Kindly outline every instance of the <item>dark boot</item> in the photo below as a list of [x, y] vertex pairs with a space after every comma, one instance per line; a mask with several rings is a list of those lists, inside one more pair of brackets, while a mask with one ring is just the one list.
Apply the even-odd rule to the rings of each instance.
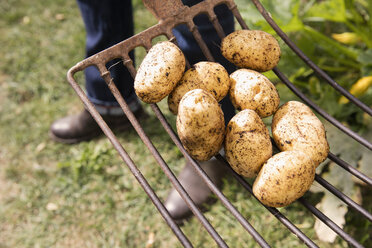
[[[78, 114], [65, 117], [56, 121], [52, 124], [50, 128], [49, 135], [55, 141], [68, 144], [72, 144], [93, 139], [94, 138], [104, 133], [102, 131], [96, 122], [87, 110], [84, 110]], [[129, 121], [125, 115], [102, 115], [103, 118], [108, 125], [112, 130], [119, 131], [124, 130], [131, 125]], [[138, 118], [145, 116], [144, 110], [141, 107], [133, 113]]]
[[[196, 205], [200, 208], [203, 204], [208, 202], [211, 198], [212, 193], [208, 186], [204, 182], [203, 180], [189, 163], [186, 163], [186, 165], [181, 172], [178, 177], [178, 179]], [[180, 221], [192, 215], [192, 213], [185, 202], [173, 187], [165, 203], [165, 206], [169, 212], [173, 219]], [[221, 186], [222, 182], [223, 175], [227, 173], [224, 165], [221, 162], [214, 158], [210, 160], [205, 162], [200, 162], [201, 167], [206, 173], [213, 182], [219, 187]]]

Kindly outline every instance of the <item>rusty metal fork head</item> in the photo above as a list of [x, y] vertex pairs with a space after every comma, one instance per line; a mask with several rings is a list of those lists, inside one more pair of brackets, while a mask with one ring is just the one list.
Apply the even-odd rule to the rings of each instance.
[[182, 12], [185, 7], [181, 1], [179, 0], [143, 0], [143, 2], [147, 9], [149, 9], [152, 13], [159, 21], [165, 19], [170, 16], [174, 16], [178, 15], [179, 12]]
[[120, 59], [134, 78], [136, 74], [136, 70], [132, 59], [130, 58], [129, 53], [138, 47], [143, 47], [147, 52], [152, 46], [152, 40], [157, 37], [164, 36], [170, 40], [177, 44], [177, 42], [172, 32], [175, 27], [183, 24], [187, 26], [198, 44], [207, 60], [215, 61], [208, 47], [203, 40], [194, 22], [195, 17], [202, 14], [207, 15], [221, 39], [226, 36], [220, 24], [214, 11], [217, 6], [225, 4], [232, 12], [238, 21], [238, 22], [246, 26], [233, 0], [206, 0], [192, 6], [186, 6], [179, 0], [143, 0], [144, 5], [155, 15], [159, 22], [155, 25], [115, 45], [87, 58], [73, 66], [67, 73], [67, 79], [87, 108], [104, 131], [109, 129], [106, 124], [88, 99], [75, 80], [74, 76], [77, 72], [85, 70], [88, 66], [95, 66], [99, 71], [102, 78], [103, 78], [134, 127], [139, 125], [134, 117], [131, 119], [131, 113], [119, 91], [118, 91], [107, 67], [107, 63], [115, 59]]

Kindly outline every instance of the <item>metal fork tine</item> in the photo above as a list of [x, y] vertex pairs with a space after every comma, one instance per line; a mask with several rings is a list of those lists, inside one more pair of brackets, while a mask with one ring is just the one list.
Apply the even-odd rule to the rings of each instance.
[[209, 19], [213, 25], [218, 35], [221, 40], [226, 36], [224, 31], [220, 23], [219, 22], [217, 17], [215, 13], [213, 12], [209, 13], [208, 12]]
[[196, 25], [192, 22], [191, 21], [188, 25], [189, 27], [190, 33], [191, 31], [195, 39], [202, 51], [204, 55], [207, 59], [208, 60], [212, 62], [215, 62], [215, 60], [208, 47], [205, 43], [201, 35], [198, 30]]
[[329, 153], [328, 156], [328, 158], [347, 171], [370, 186], [372, 186], [372, 179], [366, 175], [357, 170], [357, 169], [335, 155], [331, 153]]
[[228, 4], [229, 9], [230, 9], [235, 17], [242, 28], [243, 29], [249, 29], [249, 28], [243, 19], [240, 13], [237, 8], [237, 5], [233, 2], [229, 1]]
[[131, 60], [129, 56], [125, 56], [123, 59], [123, 63], [126, 67], [130, 73], [133, 78], [135, 78], [136, 74], [136, 69], [135, 69], [133, 61]]

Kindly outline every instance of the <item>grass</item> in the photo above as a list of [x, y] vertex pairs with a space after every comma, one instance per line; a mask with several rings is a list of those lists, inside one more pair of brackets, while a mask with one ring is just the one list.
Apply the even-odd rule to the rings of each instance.
[[[179, 243], [128, 169], [119, 158], [116, 152], [105, 137], [71, 146], [51, 142], [47, 134], [50, 125], [55, 119], [80, 110], [82, 105], [66, 81], [65, 74], [72, 65], [83, 58], [85, 33], [76, 3], [72, 1], [52, 0], [42, 1], [8, 0], [0, 3], [0, 99], [0, 247], [180, 247]], [[232, 179], [227, 177], [222, 191], [273, 247], [301, 247], [305, 246]], [[140, 140], [133, 129], [117, 135], [123, 145], [161, 199], [165, 199], [171, 185]], [[219, 201], [206, 214], [207, 218], [231, 247], [258, 247], [255, 243]], [[147, 133], [173, 171], [177, 174], [184, 164], [182, 156], [146, 106], [149, 118], [142, 123]], [[296, 202], [281, 211], [305, 233], [323, 247], [347, 247], [344, 241], [338, 240], [332, 245], [318, 241], [313, 229], [314, 217]], [[214, 242], [194, 217], [181, 228], [196, 247], [215, 247]], [[136, 26], [137, 33], [156, 23], [138, 0], [134, 2]], [[346, 227], [357, 235], [370, 227], [357, 228], [353, 225]], [[166, 109], [163, 101], [160, 106], [173, 125], [175, 120]], [[308, 193], [307, 198], [315, 204], [320, 198], [316, 195]], [[350, 222], [357, 223], [359, 219], [351, 215]], [[137, 53], [139, 60], [144, 51]]]

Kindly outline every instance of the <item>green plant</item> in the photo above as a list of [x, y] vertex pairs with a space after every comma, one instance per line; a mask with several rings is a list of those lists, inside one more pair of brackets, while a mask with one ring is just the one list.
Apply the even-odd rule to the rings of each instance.
[[80, 183], [86, 182], [88, 178], [92, 175], [96, 174], [104, 176], [110, 175], [106, 171], [111, 164], [112, 166], [113, 156], [116, 156], [116, 154], [109, 146], [92, 143], [88, 143], [82, 150], [78, 150], [70, 161], [64, 161], [59, 163], [58, 166], [60, 169], [68, 174], [71, 174], [74, 180]]

